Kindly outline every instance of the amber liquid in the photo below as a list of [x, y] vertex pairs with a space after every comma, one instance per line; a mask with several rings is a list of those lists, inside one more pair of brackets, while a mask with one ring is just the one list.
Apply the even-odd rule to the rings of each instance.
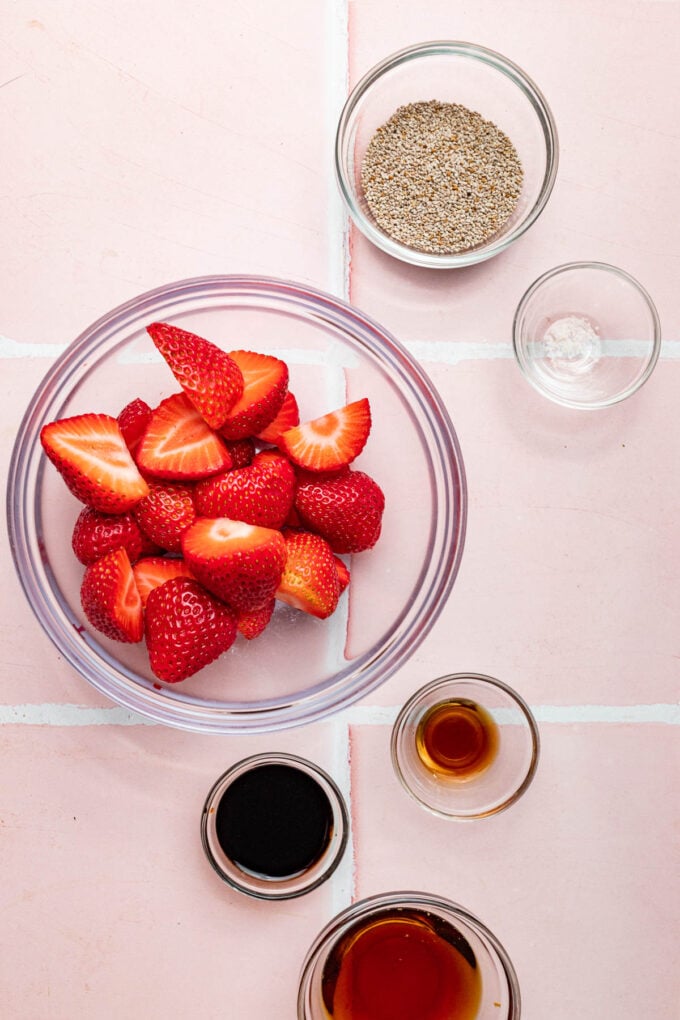
[[463, 699], [456, 699], [439, 703], [428, 710], [419, 723], [416, 734], [416, 750], [423, 764], [435, 774], [460, 780], [467, 780], [478, 776], [488, 768], [495, 759], [499, 744], [498, 727], [488, 712], [475, 702]]
[[327, 1016], [333, 1020], [473, 1020], [477, 1017], [481, 996], [481, 978], [477, 962], [469, 943], [455, 927], [423, 910], [394, 908], [354, 926], [336, 945], [329, 956], [322, 976], [322, 994]]

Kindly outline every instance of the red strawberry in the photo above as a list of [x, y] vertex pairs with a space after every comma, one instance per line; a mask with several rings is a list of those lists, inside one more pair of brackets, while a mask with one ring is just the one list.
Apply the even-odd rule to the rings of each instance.
[[52, 422], [42, 428], [40, 438], [44, 451], [62, 476], [69, 489], [78, 500], [104, 513], [124, 513], [148, 493], [148, 486], [134, 462], [115, 418], [108, 415], [89, 413]]
[[224, 517], [268, 528], [280, 528], [286, 520], [293, 504], [296, 484], [295, 470], [285, 456], [275, 451], [265, 451], [256, 455], [250, 466], [234, 470], [197, 483], [195, 493], [195, 501], [198, 514], [207, 517]]
[[256, 451], [253, 439], [249, 438], [239, 440], [225, 440], [224, 443], [229, 452], [232, 463], [232, 467], [236, 469], [246, 467], [252, 462]]
[[181, 535], [184, 558], [198, 581], [210, 591], [239, 611], [247, 611], [261, 609], [273, 596], [279, 583], [286, 557], [285, 543], [280, 531], [254, 526], [225, 518], [199, 518]]
[[129, 450], [134, 455], [149, 422], [152, 412], [148, 404], [140, 398], [136, 398], [125, 406], [117, 418], [119, 426]]
[[363, 398], [335, 411], [286, 431], [279, 436], [278, 444], [294, 463], [309, 470], [318, 471], [332, 471], [348, 464], [360, 454], [367, 440], [371, 425], [370, 405], [367, 398]]
[[157, 549], [142, 532], [132, 512], [128, 511], [122, 514], [105, 514], [85, 506], [77, 518], [72, 535], [72, 547], [77, 559], [85, 565], [92, 563], [106, 554], [118, 548], [125, 548], [131, 561], [135, 561], [146, 551]]
[[278, 413], [274, 419], [265, 429], [258, 433], [257, 438], [263, 441], [276, 444], [280, 435], [285, 431], [299, 424], [299, 411], [296, 399], [292, 392], [288, 391], [286, 394], [281, 407]]
[[288, 381], [288, 368], [284, 362], [272, 356], [248, 351], [238, 350], [230, 353], [231, 358], [235, 361], [242, 373], [244, 385], [243, 394], [229, 412], [220, 430], [221, 435], [227, 439], [234, 440], [256, 435], [268, 426], [274, 419], [280, 410], [287, 391]]
[[169, 324], [157, 322], [147, 326], [147, 330], [157, 348], [164, 358], [192, 404], [211, 428], [220, 429], [231, 409], [243, 392], [243, 378], [238, 367], [229, 355], [213, 343], [194, 334]]
[[208, 593], [196, 582], [184, 577], [176, 577], [155, 588], [148, 596], [145, 614], [145, 631], [151, 669], [160, 680], [170, 683], [182, 681], [212, 662], [231, 647], [236, 635], [236, 614]]
[[138, 524], [147, 536], [160, 547], [170, 552], [181, 552], [181, 533], [192, 524], [196, 516], [193, 497], [193, 488], [190, 484], [149, 481], [149, 495], [140, 501], [134, 509], [134, 515]]
[[141, 470], [154, 477], [176, 480], [188, 480], [205, 477], [227, 469], [232, 465], [228, 451], [220, 438], [207, 424], [183, 392], [164, 399], [152, 413], [151, 419], [137, 452], [137, 460]]
[[276, 598], [318, 618], [325, 619], [333, 613], [338, 603], [340, 592], [340, 583], [334, 556], [328, 544], [321, 536], [305, 531], [290, 530], [284, 533], [287, 556], [280, 584], [276, 592]]
[[273, 614], [276, 600], [273, 598], [266, 604], [261, 609], [248, 612], [240, 612], [238, 616], [237, 630], [248, 640], [252, 640], [261, 634], [269, 623]]
[[137, 560], [132, 569], [143, 607], [145, 607], [150, 592], [167, 581], [180, 576], [193, 579], [193, 576], [183, 559], [169, 558], [158, 556], [154, 556]]
[[329, 543], [335, 553], [356, 553], [372, 548], [379, 538], [385, 502], [384, 494], [375, 481], [365, 473], [349, 469], [343, 474], [325, 477], [308, 474], [301, 475], [295, 499], [295, 506], [304, 526], [322, 535]]
[[118, 548], [86, 567], [81, 587], [81, 603], [86, 616], [91, 625], [111, 639], [132, 643], [141, 641], [143, 634], [143, 616], [142, 603], [135, 582], [128, 554], [124, 548]]
[[341, 595], [348, 586], [350, 581], [350, 571], [346, 565], [338, 556], [334, 556], [335, 563], [338, 576], [340, 592]]

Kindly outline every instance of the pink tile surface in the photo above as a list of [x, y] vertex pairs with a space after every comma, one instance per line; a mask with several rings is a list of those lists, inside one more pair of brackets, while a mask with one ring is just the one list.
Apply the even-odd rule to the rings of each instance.
[[[458, 581], [434, 629], [406, 665], [375, 695], [331, 720], [271, 737], [203, 738], [142, 724], [98, 695], [58, 657], [24, 601], [5, 539], [2, 544], [0, 707], [0, 867], [3, 877], [0, 982], [5, 1014], [19, 1020], [127, 1017], [293, 1017], [298, 966], [317, 930], [353, 897], [409, 885], [450, 896], [476, 911], [504, 940], [520, 972], [526, 1020], [675, 1020], [680, 994], [672, 947], [678, 945], [677, 876], [680, 564], [677, 406], [680, 330], [677, 294], [680, 145], [675, 124], [680, 4], [653, 0], [427, 2], [426, 6], [391, 0], [294, 0], [284, 5], [197, 0], [191, 9], [174, 0], [162, 8], [103, 0], [21, 1], [0, 9], [0, 105], [10, 140], [1, 168], [0, 469], [6, 474], [14, 436], [31, 394], [57, 351], [97, 317], [137, 293], [172, 280], [212, 273], [257, 272], [301, 280], [350, 298], [411, 348], [438, 387], [461, 440], [470, 490], [466, 549]], [[557, 119], [562, 153], [557, 185], [544, 215], [513, 249], [480, 267], [449, 274], [415, 270], [382, 255], [353, 230], [350, 269], [343, 244], [345, 225], [332, 174], [332, 140], [347, 86], [393, 49], [433, 37], [467, 39], [498, 49], [526, 69], [542, 87]], [[292, 749], [329, 769], [351, 800], [353, 851], [327, 886], [298, 901], [268, 906], [227, 891], [209, 869], [199, 848], [198, 820], [205, 793], [222, 769], [251, 752]], [[656, 373], [637, 396], [603, 414], [585, 415], [555, 409], [526, 386], [510, 354], [513, 309], [529, 282], [549, 267], [579, 257], [620, 264], [647, 285], [659, 308], [666, 341]], [[389, 766], [389, 724], [401, 702], [425, 680], [462, 669], [491, 673], [516, 686], [538, 712], [544, 749], [534, 786], [512, 810], [485, 823], [457, 826], [431, 817], [403, 794]]]

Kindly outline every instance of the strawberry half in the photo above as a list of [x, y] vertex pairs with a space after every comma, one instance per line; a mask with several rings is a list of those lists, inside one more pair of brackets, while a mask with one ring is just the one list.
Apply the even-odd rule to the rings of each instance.
[[315, 477], [312, 473], [301, 476], [295, 498], [295, 506], [304, 526], [322, 535], [329, 543], [335, 553], [354, 553], [368, 550], [374, 546], [380, 535], [385, 498], [381, 489], [370, 476], [362, 472], [349, 469], [344, 473], [334, 476]]
[[134, 509], [134, 516], [138, 524], [148, 538], [158, 546], [170, 552], [181, 552], [181, 533], [192, 524], [196, 516], [193, 497], [193, 488], [190, 484], [149, 481], [149, 495], [142, 499]]
[[290, 530], [285, 532], [286, 560], [280, 584], [276, 592], [276, 598], [317, 618], [324, 619], [331, 615], [337, 606], [340, 594], [340, 583], [334, 555], [328, 544], [321, 536], [305, 531]]
[[145, 607], [151, 591], [168, 581], [177, 577], [194, 578], [183, 559], [167, 558], [160, 556], [154, 556], [141, 559], [133, 565], [133, 573], [143, 606]]
[[258, 433], [257, 438], [263, 441], [276, 444], [280, 435], [284, 432], [298, 425], [300, 420], [298, 405], [295, 397], [292, 392], [288, 391], [285, 396], [284, 400], [280, 409], [274, 420], [262, 431]]
[[365, 446], [371, 427], [371, 416], [368, 398], [363, 398], [335, 411], [287, 430], [279, 436], [277, 443], [295, 464], [308, 470], [317, 471], [333, 471], [347, 465], [359, 455]]
[[105, 514], [85, 506], [77, 518], [72, 535], [72, 547], [77, 559], [84, 565], [89, 565], [115, 549], [123, 548], [127, 551], [130, 561], [134, 562], [145, 552], [157, 551], [156, 547], [142, 532], [132, 512], [128, 511], [122, 514]]
[[124, 513], [148, 493], [148, 485], [140, 473], [129, 451], [116, 419], [108, 415], [88, 413], [77, 416], [58, 420], [43, 426], [40, 435], [41, 443], [47, 456], [58, 470], [72, 494], [82, 502], [104, 513]]
[[231, 357], [215, 344], [192, 333], [169, 324], [156, 322], [146, 327], [148, 333], [192, 404], [211, 428], [219, 429], [243, 391], [243, 378], [240, 370]]
[[86, 616], [91, 625], [111, 639], [132, 643], [141, 641], [143, 636], [143, 612], [141, 599], [135, 581], [129, 558], [125, 549], [119, 548], [107, 554], [86, 568], [81, 587], [81, 603]]
[[272, 598], [280, 581], [286, 557], [285, 541], [279, 531], [255, 526], [225, 518], [199, 518], [182, 534], [182, 546], [184, 558], [197, 580], [214, 594], [241, 612], [260, 609]]
[[168, 683], [177, 683], [189, 677], [216, 659], [231, 647], [236, 636], [236, 614], [208, 593], [196, 582], [184, 577], [176, 577], [155, 588], [148, 596], [145, 614], [145, 634], [151, 669], [159, 679]]
[[151, 418], [152, 411], [148, 404], [140, 398], [136, 398], [125, 406], [116, 418], [129, 451], [134, 455]]
[[198, 514], [207, 517], [225, 517], [263, 527], [279, 529], [287, 519], [295, 497], [296, 477], [294, 469], [286, 457], [276, 451], [265, 451], [256, 455], [251, 465], [225, 473], [197, 483], [195, 491], [195, 501]]
[[285, 363], [273, 356], [242, 350], [230, 352], [230, 356], [235, 362], [243, 375], [243, 394], [229, 412], [219, 431], [225, 439], [234, 440], [256, 435], [268, 426], [275, 418], [282, 406], [288, 388], [288, 369]]
[[224, 440], [224, 443], [230, 455], [232, 463], [232, 468], [238, 469], [248, 466], [252, 461], [256, 452], [255, 444], [252, 438], [247, 438], [240, 440]]
[[252, 640], [260, 635], [269, 624], [275, 608], [276, 601], [273, 597], [269, 602], [264, 605], [261, 609], [248, 612], [239, 612], [237, 626], [239, 632], [248, 640]]
[[222, 440], [208, 425], [183, 392], [164, 399], [153, 412], [145, 433], [137, 452], [137, 461], [141, 470], [153, 477], [175, 480], [188, 480], [205, 477], [228, 469], [231, 465], [231, 458]]
[[350, 571], [346, 565], [338, 556], [334, 556], [335, 563], [338, 576], [340, 594], [342, 594], [348, 586], [350, 582]]

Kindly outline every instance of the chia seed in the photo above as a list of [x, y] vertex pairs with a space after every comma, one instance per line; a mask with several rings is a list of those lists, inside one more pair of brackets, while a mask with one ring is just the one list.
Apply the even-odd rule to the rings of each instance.
[[366, 202], [379, 227], [394, 239], [417, 250], [438, 254], [458, 253], [483, 244], [501, 229], [517, 206], [523, 183], [523, 169], [517, 152], [509, 137], [493, 123], [463, 105], [433, 100], [402, 105], [375, 133], [370, 141], [362, 164], [361, 181]]

